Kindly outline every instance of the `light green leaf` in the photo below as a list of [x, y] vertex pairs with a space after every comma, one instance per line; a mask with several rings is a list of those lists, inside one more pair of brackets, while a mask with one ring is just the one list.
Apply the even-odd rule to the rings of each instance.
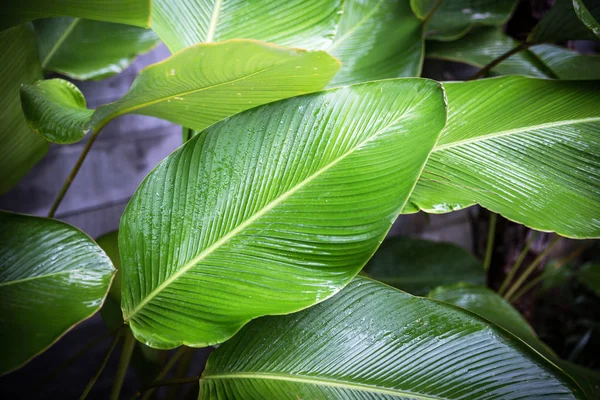
[[562, 47], [554, 45], [541, 44], [533, 46], [528, 50], [534, 54], [548, 66], [558, 78], [568, 80], [596, 80], [600, 79], [600, 55], [583, 55]]
[[[501, 28], [491, 27], [483, 27], [474, 29], [461, 39], [449, 42], [428, 41], [426, 45], [426, 57], [465, 63], [481, 68], [518, 45], [519, 43], [502, 32]], [[522, 75], [541, 78], [554, 77], [553, 73], [533, 54], [526, 50], [513, 55], [492, 69], [491, 73], [503, 75]]]
[[261, 318], [249, 324], [239, 333], [212, 353], [200, 380], [200, 399], [291, 399], [498, 399], [581, 398], [582, 394], [571, 379], [551, 363], [510, 334], [471, 313], [437, 301], [412, 296], [366, 278], [355, 278], [344, 290], [333, 298], [302, 312], [285, 316]]
[[557, 365], [574, 378], [583, 390], [587, 398], [591, 400], [596, 399], [600, 393], [600, 372], [588, 369], [566, 361], [559, 359], [553, 351], [541, 342], [531, 327], [518, 311], [496, 293], [488, 288], [462, 284], [440, 287], [430, 292], [429, 297], [466, 309], [505, 329], [516, 336]]
[[241, 0], [156, 0], [153, 12], [153, 28], [161, 39], [173, 52], [194, 44], [240, 38], [255, 39], [280, 45], [316, 50], [324, 50], [339, 58], [342, 63], [342, 69], [331, 84], [339, 85], [400, 76], [418, 76], [421, 70], [423, 54], [422, 24], [412, 13], [407, 0], [298, 0], [282, 1], [260, 0], [249, 3]]
[[0, 120], [3, 124], [0, 128], [0, 193], [5, 193], [15, 185], [47, 152], [48, 143], [29, 130], [22, 111], [19, 96], [19, 88], [22, 83], [32, 83], [43, 76], [39, 62], [34, 35], [30, 26], [22, 25], [0, 32], [0, 64], [2, 71], [0, 78]]
[[595, 292], [600, 296], [600, 264], [587, 263], [581, 267], [581, 268], [577, 273], [577, 277], [580, 282]]
[[128, 25], [66, 17], [40, 19], [34, 22], [40, 54], [41, 63], [44, 70], [56, 72], [77, 80], [100, 79], [122, 72], [137, 55], [148, 51], [158, 43], [158, 37], [150, 30]]
[[371, 278], [414, 294], [421, 295], [440, 285], [462, 281], [477, 284], [485, 284], [485, 274], [482, 263], [469, 252], [463, 248], [449, 243], [438, 243], [426, 240], [403, 237], [393, 237], [385, 240], [366, 266], [364, 270]]
[[[556, 42], [579, 39], [584, 40], [594, 40], [600, 36], [596, 19], [596, 34], [594, 33], [593, 18], [585, 6], [582, 0], [557, 0], [552, 8], [547, 12], [539, 23], [533, 29], [527, 40], [534, 43], [552, 42]], [[579, 9], [579, 15], [575, 12], [575, 8]], [[586, 24], [583, 23], [580, 17], [585, 19]], [[595, 6], [591, 9], [598, 10], [598, 6]]]
[[428, 212], [441, 213], [470, 206], [477, 203], [509, 219], [543, 231], [554, 231], [564, 236], [580, 238], [600, 236], [600, 221], [598, 217], [600, 190], [600, 81], [563, 81], [541, 80], [519, 77], [502, 77], [477, 81], [445, 84], [449, 108], [448, 121], [404, 212], [413, 212], [421, 209]]
[[22, 103], [30, 125], [46, 139], [59, 143], [70, 143], [80, 140], [89, 131], [97, 132], [112, 119], [123, 114], [133, 113], [158, 117], [199, 130], [228, 116], [265, 103], [322, 89], [339, 69], [339, 62], [324, 52], [289, 49], [250, 40], [233, 40], [227, 42], [197, 45], [184, 50], [161, 62], [144, 69], [135, 80], [129, 92], [120, 100], [100, 107], [93, 113], [85, 108], [85, 102], [80, 92], [71, 84], [61, 80], [51, 80], [24, 86], [21, 90]]
[[150, 17], [153, 0], [29, 0], [10, 1], [10, 4], [3, 5], [2, 13], [0, 17], [0, 31], [30, 21], [37, 19], [51, 17], [67, 16], [132, 25], [149, 28], [150, 24]]
[[0, 212], [0, 331], [2, 336], [1, 349], [0, 374], [8, 372], [20, 366], [48, 347], [75, 325], [94, 314], [101, 306], [107, 293], [114, 270], [108, 257], [90, 238], [76, 228], [59, 221], [4, 212]]
[[[507, 22], [515, 9], [518, 1], [514, 0], [454, 0], [450, 1], [442, 0], [410, 0], [411, 7], [416, 15], [422, 19], [426, 19], [430, 12], [434, 12], [427, 25], [425, 34], [427, 39], [446, 41], [450, 41], [458, 39], [468, 33], [471, 27], [478, 25], [491, 26], [500, 26]], [[437, 9], [433, 9], [441, 2]]]
[[155, 348], [171, 348], [183, 344], [200, 347], [225, 341], [250, 320], [262, 315], [288, 313], [308, 307], [338, 292], [360, 270], [375, 251], [406, 201], [445, 122], [444, 93], [437, 82], [421, 79], [400, 79], [368, 83], [285, 100], [238, 114], [209, 128], [189, 141], [163, 161], [142, 183], [128, 205], [121, 220], [119, 242], [123, 266], [123, 313], [137, 338]]

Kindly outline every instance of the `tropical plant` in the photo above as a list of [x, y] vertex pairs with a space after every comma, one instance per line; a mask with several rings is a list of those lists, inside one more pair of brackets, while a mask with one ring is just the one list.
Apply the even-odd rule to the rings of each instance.
[[[579, 53], [563, 45], [576, 40], [600, 40], [600, 2], [595, 0], [559, 0], [521, 39], [506, 34], [505, 25], [526, 2], [479, 0], [252, 0], [90, 0], [86, 1], [22, 0], [6, 6], [1, 17], [0, 192], [8, 192], [44, 155], [50, 144], [65, 145], [87, 139], [84, 150], [45, 218], [0, 211], [0, 323], [2, 354], [0, 374], [11, 373], [45, 350], [72, 328], [100, 310], [108, 329], [91, 345], [113, 337], [106, 355], [80, 396], [86, 399], [121, 339], [122, 349], [110, 397], [118, 400], [131, 365], [143, 382], [135, 397], [150, 398], [159, 386], [196, 382], [200, 399], [446, 399], [599, 398], [600, 374], [547, 346], [517, 309], [521, 300], [567, 284], [589, 286], [586, 296], [599, 296], [598, 260], [583, 254], [592, 241], [570, 242], [575, 249], [562, 258], [551, 252], [558, 243], [600, 237], [600, 56]], [[161, 118], [183, 126], [183, 144], [154, 168], [140, 184], [122, 216], [119, 230], [94, 239], [54, 217], [96, 138], [110, 121], [128, 113]], [[488, 232], [485, 249], [476, 256], [454, 245], [386, 235], [400, 214], [450, 212], [470, 207], [482, 211]], [[91, 110], [74, 80], [101, 79], [121, 72], [139, 55], [161, 42], [173, 55], [142, 70], [125, 96]], [[468, 81], [441, 82], [422, 77], [424, 57], [476, 67]], [[525, 225], [522, 245], [513, 261], [498, 260], [497, 220]], [[185, 376], [195, 348], [216, 346], [201, 376]], [[600, 332], [595, 320], [586, 332]]]

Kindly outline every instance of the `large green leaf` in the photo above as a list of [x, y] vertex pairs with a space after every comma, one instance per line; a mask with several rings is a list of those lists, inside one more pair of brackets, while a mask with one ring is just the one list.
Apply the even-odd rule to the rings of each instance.
[[356, 278], [335, 297], [307, 310], [292, 315], [262, 318], [249, 324], [239, 333], [212, 353], [200, 380], [200, 399], [398, 399], [488, 399], [581, 398], [581, 393], [572, 380], [550, 362], [505, 331], [468, 312], [437, 301], [413, 296], [364, 278]]
[[[474, 25], [499, 26], [508, 21], [518, 2], [518, 0], [409, 0], [414, 13], [420, 18], [425, 19], [431, 12], [435, 12], [429, 20], [426, 29], [426, 38], [444, 41], [455, 40], [466, 34]], [[438, 9], [434, 9], [437, 5]]]
[[149, 28], [152, 5], [152, 0], [17, 0], [4, 4], [0, 16], [0, 31], [25, 22], [41, 18], [67, 16], [132, 25]]
[[403, 237], [393, 237], [385, 240], [366, 266], [364, 270], [370, 277], [387, 284], [417, 295], [425, 294], [437, 286], [461, 281], [476, 284], [485, 284], [485, 274], [482, 263], [469, 252], [463, 248], [449, 243], [438, 243], [426, 240]]
[[[600, 36], [600, 28], [598, 24], [598, 15], [594, 18], [584, 3], [589, 1], [578, 0], [556, 0], [554, 6], [547, 12], [539, 23], [534, 28], [528, 38], [528, 41], [536, 43], [549, 42], [556, 42], [579, 39], [588, 40], [598, 39]], [[592, 0], [588, 2], [594, 4], [590, 9], [594, 10], [596, 13], [600, 11], [600, 3], [596, 0]], [[584, 19], [585, 23], [581, 20]]]
[[[502, 32], [502, 28], [494, 27], [483, 27], [474, 29], [461, 39], [449, 42], [428, 41], [426, 45], [426, 57], [466, 63], [481, 68], [508, 51], [516, 47], [519, 43]], [[535, 55], [528, 51], [522, 51], [515, 54], [493, 68], [491, 72], [495, 74], [506, 75], [523, 75], [544, 78], [555, 76]]]
[[123, 313], [137, 338], [153, 347], [170, 348], [183, 344], [200, 347], [226, 340], [250, 320], [262, 315], [287, 313], [308, 307], [338, 292], [364, 265], [376, 249], [405, 203], [444, 124], [446, 115], [443, 92], [439, 83], [421, 79], [400, 79], [367, 83], [286, 100], [247, 111], [214, 125], [192, 139], [162, 162], [142, 183], [126, 208], [121, 221], [119, 239], [123, 268]]
[[90, 238], [76, 228], [59, 221], [4, 212], [0, 212], [0, 324], [2, 357], [0, 363], [0, 374], [15, 369], [48, 347], [76, 324], [94, 314], [101, 306], [107, 293], [114, 270], [108, 257]]
[[429, 297], [452, 304], [470, 311], [507, 330], [552, 361], [573, 377], [582, 388], [588, 399], [596, 399], [600, 393], [600, 372], [588, 369], [560, 359], [543, 343], [539, 339], [531, 327], [518, 311], [500, 296], [488, 288], [462, 284], [440, 287], [430, 292]]
[[240, 0], [156, 0], [153, 12], [153, 28], [161, 39], [173, 52], [197, 43], [219, 41], [235, 38], [246, 38], [275, 43], [280, 45], [327, 51], [341, 60], [343, 67], [332, 83], [337, 85], [404, 76], [419, 76], [421, 68], [423, 51], [422, 24], [413, 14], [407, 0], [296, 0], [282, 1], [258, 0], [250, 3]]
[[445, 84], [449, 110], [448, 121], [404, 212], [413, 212], [420, 209], [434, 213], [447, 212], [477, 203], [508, 218], [538, 230], [555, 231], [564, 236], [582, 238], [600, 236], [600, 221], [598, 217], [600, 190], [600, 81], [563, 81], [541, 80], [519, 77], [502, 77], [477, 81]]
[[4, 193], [14, 186], [47, 152], [48, 144], [29, 129], [22, 112], [19, 97], [19, 88], [22, 83], [32, 83], [43, 76], [39, 62], [33, 30], [28, 25], [23, 25], [0, 32], [0, 64], [2, 72], [0, 76], [0, 119], [1, 123], [0, 132], [0, 193]]
[[158, 37], [150, 30], [128, 25], [66, 17], [40, 19], [34, 22], [40, 54], [41, 63], [43, 70], [57, 72], [77, 80], [100, 79], [119, 73], [127, 67], [138, 54], [148, 51], [158, 43]]
[[561, 79], [572, 80], [600, 80], [600, 55], [583, 55], [559, 46], [553, 45], [540, 44], [531, 47], [529, 51], [536, 55], [546, 66], [552, 70], [555, 75]]
[[112, 119], [123, 114], [131, 113], [154, 116], [200, 130], [228, 116], [265, 103], [322, 89], [339, 69], [339, 62], [323, 51], [309, 51], [290, 49], [249, 40], [233, 40], [228, 42], [196, 45], [182, 51], [161, 62], [144, 69], [135, 80], [129, 92], [120, 100], [100, 107], [94, 112], [85, 108], [85, 100], [77, 88], [70, 83], [56, 79], [23, 86], [21, 92], [23, 108], [31, 128], [50, 141], [60, 143], [73, 143], [84, 137], [87, 132], [99, 130]]

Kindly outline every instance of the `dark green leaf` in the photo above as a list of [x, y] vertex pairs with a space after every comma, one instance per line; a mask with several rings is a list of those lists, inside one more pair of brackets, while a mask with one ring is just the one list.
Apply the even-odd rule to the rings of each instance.
[[533, 46], [529, 50], [548, 66], [558, 78], [568, 80], [600, 80], [600, 55], [583, 55], [559, 46], [542, 44]]
[[2, 70], [0, 78], [0, 120], [2, 124], [0, 131], [0, 193], [4, 193], [13, 187], [46, 153], [48, 148], [48, 143], [30, 131], [22, 112], [19, 96], [20, 85], [24, 83], [32, 83], [43, 76], [39, 62], [34, 35], [30, 26], [23, 25], [0, 32], [0, 63]]
[[469, 252], [463, 248], [449, 243], [438, 243], [430, 241], [405, 237], [394, 237], [386, 239], [366, 266], [364, 270], [370, 277], [387, 284], [417, 295], [425, 294], [437, 286], [462, 281], [477, 284], [485, 284], [485, 275], [483, 265]]
[[374, 252], [404, 205], [445, 122], [445, 106], [443, 93], [439, 83], [421, 79], [400, 79], [367, 83], [286, 100], [247, 111], [214, 125], [190, 140], [161, 163], [142, 183], [128, 205], [121, 221], [119, 243], [123, 264], [123, 309], [125, 318], [138, 339], [156, 348], [172, 348], [182, 344], [201, 347], [226, 340], [250, 320], [262, 315], [288, 313], [310, 306], [338, 292], [364, 265]]
[[[600, 35], [600, 28], [598, 27], [597, 16], [595, 20], [586, 8], [582, 0], [556, 0], [554, 5], [534, 28], [529, 36], [528, 41], [536, 43], [551, 42], [557, 42], [576, 39], [589, 40], [597, 39]], [[591, 9], [600, 10], [600, 2], [593, 0], [597, 4]], [[580, 18], [585, 19], [586, 23], [585, 25]], [[580, 10], [577, 14], [574, 7]], [[593, 25], [595, 21], [595, 28]]]
[[147, 52], [158, 43], [158, 38], [152, 31], [134, 26], [66, 17], [42, 19], [34, 22], [40, 54], [41, 63], [44, 70], [56, 72], [77, 80], [100, 79], [119, 73], [124, 70], [138, 54]]
[[581, 267], [581, 268], [577, 273], [577, 277], [580, 282], [588, 287], [595, 292], [600, 296], [600, 264], [587, 263]]
[[108, 290], [114, 270], [108, 257], [88, 236], [70, 225], [50, 219], [0, 212], [0, 330], [2, 337], [1, 345], [0, 374], [17, 368], [48, 347], [75, 325], [94, 314], [101, 307]]
[[572, 380], [554, 365], [507, 332], [470, 313], [440, 302], [412, 296], [366, 278], [355, 278], [344, 290], [333, 298], [302, 312], [285, 316], [262, 318], [249, 324], [239, 333], [212, 353], [200, 381], [200, 399], [364, 399], [526, 399], [552, 398], [569, 399], [583, 396]]

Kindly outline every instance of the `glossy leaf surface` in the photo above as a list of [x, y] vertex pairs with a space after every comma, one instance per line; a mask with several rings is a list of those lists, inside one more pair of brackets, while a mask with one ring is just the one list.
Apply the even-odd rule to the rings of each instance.
[[546, 66], [552, 70], [554, 74], [561, 79], [570, 80], [596, 80], [600, 79], [600, 55], [583, 55], [562, 47], [554, 45], [543, 44], [530, 47], [530, 52], [536, 55]]
[[449, 243], [441, 243], [406, 237], [393, 237], [385, 240], [363, 270], [372, 278], [410, 293], [418, 295], [426, 294], [432, 289], [438, 286], [462, 281], [477, 284], [484, 284], [485, 276], [483, 265], [469, 252], [463, 248]]
[[32, 83], [43, 76], [39, 62], [34, 35], [29, 26], [23, 25], [0, 32], [0, 66], [2, 72], [0, 76], [0, 120], [3, 124], [0, 128], [0, 193], [4, 193], [10, 189], [46, 154], [48, 147], [47, 143], [30, 130], [21, 110], [19, 95], [20, 85], [24, 83]]
[[[465, 63], [480, 68], [488, 64], [503, 54], [516, 47], [519, 43], [502, 32], [501, 28], [491, 27], [483, 27], [474, 29], [461, 39], [448, 42], [428, 41], [426, 45], [426, 57]], [[522, 51], [515, 54], [493, 68], [491, 73], [502, 75], [522, 75], [541, 78], [554, 77], [553, 73], [533, 54], [529, 51]]]
[[430, 12], [434, 12], [433, 16], [429, 19], [426, 29], [426, 37], [430, 39], [446, 41], [451, 40], [455, 40], [463, 36], [475, 25], [498, 26], [502, 25], [508, 21], [518, 2], [515, 0], [462, 0], [442, 1], [438, 8], [434, 10], [439, 0], [410, 0], [411, 7], [416, 15], [421, 19], [425, 19]]
[[478, 81], [444, 84], [448, 100], [449, 114], [447, 123], [405, 211], [410, 212], [420, 209], [434, 213], [448, 212], [477, 203], [512, 220], [542, 231], [554, 231], [564, 236], [582, 238], [600, 236], [600, 221], [598, 217], [600, 193], [600, 99], [600, 83], [596, 81], [563, 81], [541, 80], [519, 77], [504, 77]]
[[42, 68], [46, 71], [56, 72], [76, 80], [101, 79], [119, 73], [127, 67], [137, 55], [148, 51], [158, 43], [158, 37], [150, 30], [128, 25], [66, 17], [40, 19], [34, 22], [40, 54]]
[[589, 400], [597, 399], [600, 394], [600, 372], [585, 368], [570, 362], [559, 359], [554, 352], [541, 341], [528, 323], [516, 309], [495, 292], [485, 287], [461, 284], [436, 288], [430, 293], [429, 297], [452, 304], [470, 311], [505, 329], [519, 338], [557, 365], [576, 380]]
[[302, 312], [285, 316], [262, 318], [249, 324], [239, 333], [212, 353], [200, 381], [200, 399], [392, 399], [472, 399], [575, 398], [580, 396], [569, 377], [511, 335], [472, 314], [443, 303], [410, 295], [374, 281], [358, 277], [335, 297]]
[[228, 116], [265, 103], [322, 89], [339, 69], [339, 62], [323, 51], [311, 52], [284, 48], [259, 42], [246, 40], [236, 40], [215, 44], [201, 44], [186, 49], [161, 62], [146, 68], [139, 74], [128, 93], [118, 101], [99, 107], [91, 116], [91, 111], [86, 109], [82, 94], [69, 83], [61, 80], [50, 80], [23, 87], [21, 91], [23, 106], [31, 126], [49, 140], [59, 143], [71, 143], [81, 139], [89, 131], [98, 130], [115, 117], [130, 113], [154, 116], [200, 130]]
[[143, 27], [149, 27], [152, 4], [152, 0], [20, 0], [18, 1], [10, 1], [9, 4], [3, 5], [2, 14], [0, 14], [0, 31], [19, 24], [41, 18], [66, 16], [133, 25]]
[[288, 313], [313, 305], [338, 292], [364, 265], [376, 249], [406, 201], [445, 122], [445, 104], [441, 86], [436, 82], [420, 79], [398, 79], [362, 84], [281, 101], [239, 114], [213, 126], [193, 138], [163, 161], [142, 183], [128, 205], [121, 221], [119, 239], [123, 268], [123, 313], [137, 338], [153, 347], [170, 348], [184, 344], [198, 348], [226, 340], [250, 320], [262, 315]]
[[76, 324], [94, 314], [101, 306], [107, 293], [114, 270], [108, 257], [88, 236], [70, 225], [50, 219], [0, 212], [0, 330], [2, 335], [0, 373], [5, 373], [20, 366], [49, 346]]
[[[527, 41], [538, 43], [558, 42], [569, 40], [593, 40], [600, 37], [600, 31], [594, 32], [593, 24], [591, 15], [584, 4], [583, 0], [557, 0], [552, 8], [547, 12], [539, 23], [534, 27]], [[597, 0], [593, 0], [596, 4], [592, 9], [599, 9]], [[587, 25], [579, 18], [582, 17], [587, 21]], [[579, 16], [574, 9], [580, 9]]]
[[282, 1], [260, 0], [249, 3], [241, 0], [156, 0], [153, 15], [153, 28], [161, 39], [173, 52], [191, 45], [204, 42], [214, 42], [237, 38], [255, 39], [280, 45], [316, 50], [324, 50], [340, 59], [342, 66], [340, 73], [333, 79], [332, 86], [400, 76], [416, 76], [420, 75], [423, 53], [422, 25], [412, 12], [406, 0], [298, 0]]

